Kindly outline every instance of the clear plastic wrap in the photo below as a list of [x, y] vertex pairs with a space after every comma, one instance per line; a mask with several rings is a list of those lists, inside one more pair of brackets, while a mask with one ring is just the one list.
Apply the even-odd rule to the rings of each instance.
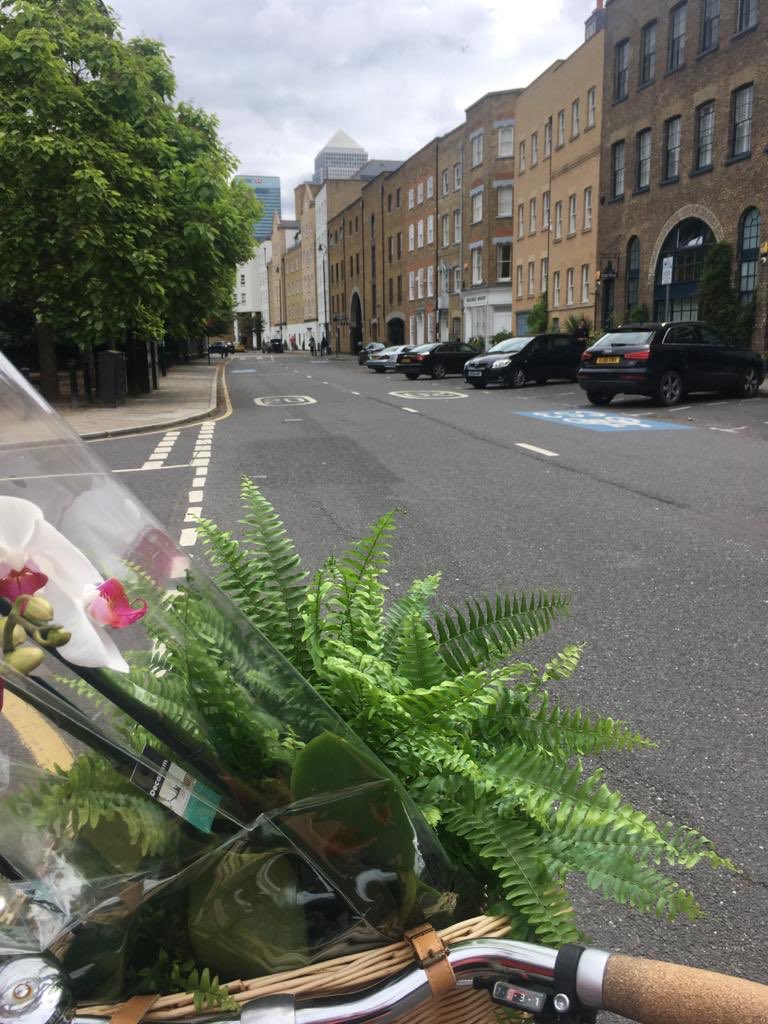
[[116, 999], [138, 991], [163, 990], [171, 965], [195, 964], [227, 978], [273, 972], [392, 941], [423, 919], [446, 925], [457, 907], [456, 878], [435, 837], [394, 779], [302, 678], [172, 541], [163, 529], [10, 365], [0, 356], [0, 684], [5, 702], [0, 715], [0, 956], [51, 951], [63, 961], [82, 1000]]

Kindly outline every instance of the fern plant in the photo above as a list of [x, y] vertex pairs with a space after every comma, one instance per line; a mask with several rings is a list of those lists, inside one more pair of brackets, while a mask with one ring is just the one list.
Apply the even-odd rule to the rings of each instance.
[[693, 919], [701, 912], [693, 895], [665, 871], [665, 867], [691, 868], [703, 861], [713, 867], [734, 868], [695, 829], [655, 822], [602, 783], [602, 770], [587, 771], [584, 758], [612, 750], [628, 752], [654, 745], [618, 721], [561, 706], [551, 688], [569, 678], [578, 668], [582, 646], [567, 646], [542, 669], [514, 657], [526, 642], [545, 633], [570, 607], [564, 595], [539, 593], [467, 600], [462, 608], [434, 609], [440, 574], [414, 581], [404, 595], [387, 604], [386, 572], [396, 517], [392, 512], [379, 519], [368, 534], [339, 557], [329, 557], [310, 581], [274, 507], [247, 478], [241, 485], [245, 512], [242, 541], [205, 519], [198, 524], [220, 585], [402, 782], [456, 863], [466, 868], [485, 888], [487, 909], [510, 916], [512, 935], [558, 945], [580, 936], [565, 883], [576, 873], [603, 896], [670, 919], [682, 913]]

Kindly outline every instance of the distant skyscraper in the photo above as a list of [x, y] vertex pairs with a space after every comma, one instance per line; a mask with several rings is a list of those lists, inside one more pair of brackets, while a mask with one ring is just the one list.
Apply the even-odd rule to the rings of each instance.
[[243, 181], [252, 189], [262, 205], [262, 217], [254, 226], [254, 236], [259, 242], [271, 237], [273, 213], [281, 214], [280, 178], [275, 176], [245, 175], [236, 175], [237, 180]]
[[329, 179], [351, 179], [368, 160], [368, 154], [359, 144], [343, 131], [337, 131], [316, 156], [313, 183], [320, 184]]

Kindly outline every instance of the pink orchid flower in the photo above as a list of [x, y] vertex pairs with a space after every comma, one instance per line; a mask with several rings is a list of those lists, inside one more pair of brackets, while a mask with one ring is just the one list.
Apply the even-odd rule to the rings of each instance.
[[0, 595], [13, 603], [20, 596], [31, 596], [43, 588], [48, 581], [48, 577], [32, 562], [26, 562], [18, 569], [12, 567], [9, 563], [0, 561]]
[[138, 602], [139, 607], [134, 607], [129, 601], [122, 585], [117, 579], [111, 578], [96, 587], [96, 595], [86, 605], [87, 612], [97, 623], [119, 629], [128, 627], [143, 617], [147, 610], [147, 602], [143, 599]]

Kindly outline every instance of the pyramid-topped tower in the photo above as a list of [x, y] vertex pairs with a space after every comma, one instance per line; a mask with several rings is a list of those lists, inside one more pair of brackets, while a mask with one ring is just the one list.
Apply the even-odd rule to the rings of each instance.
[[315, 159], [315, 168], [313, 178], [313, 183], [320, 184], [329, 179], [348, 179], [353, 177], [368, 160], [368, 154], [358, 143], [342, 130], [338, 130], [318, 153]]

